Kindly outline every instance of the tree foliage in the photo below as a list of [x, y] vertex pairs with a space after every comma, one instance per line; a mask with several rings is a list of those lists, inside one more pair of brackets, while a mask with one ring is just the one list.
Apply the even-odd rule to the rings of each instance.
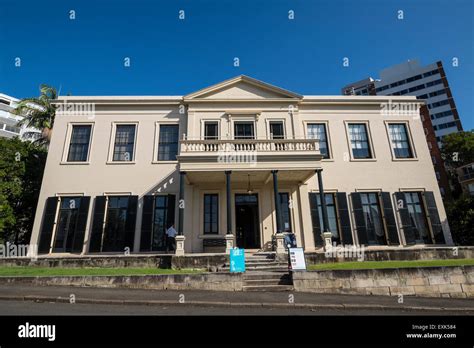
[[30, 237], [40, 190], [46, 158], [47, 153], [45, 149], [29, 142], [23, 142], [17, 138], [10, 139], [4, 138], [0, 138], [0, 187], [0, 242], [4, 243], [8, 241], [14, 243], [28, 243]]
[[53, 102], [57, 99], [58, 95], [56, 89], [52, 87], [44, 84], [40, 86], [40, 95], [36, 98], [28, 98], [22, 99], [12, 113], [25, 117], [17, 124], [20, 126], [24, 125], [28, 127], [35, 128], [43, 131], [42, 136], [34, 141], [37, 143], [43, 145], [49, 144], [50, 136], [50, 132], [53, 128], [55, 119], [57, 106]]
[[474, 197], [466, 194], [451, 202], [447, 206], [447, 214], [454, 242], [458, 245], [474, 245]]
[[454, 169], [461, 166], [469, 164], [474, 162], [474, 132], [473, 130], [467, 131], [448, 134], [442, 138], [441, 143], [442, 143], [441, 150], [442, 155], [447, 166]]

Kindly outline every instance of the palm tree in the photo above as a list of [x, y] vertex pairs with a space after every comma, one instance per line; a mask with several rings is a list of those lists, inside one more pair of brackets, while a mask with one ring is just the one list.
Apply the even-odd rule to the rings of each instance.
[[[13, 111], [14, 114], [24, 117], [18, 124], [20, 126], [32, 127], [42, 131], [41, 136], [33, 142], [42, 145], [48, 145], [51, 139], [56, 113], [57, 106], [52, 103], [58, 96], [55, 88], [44, 84], [40, 85], [40, 96], [37, 98], [26, 98], [21, 100]], [[28, 132], [26, 136], [33, 134], [33, 132]]]

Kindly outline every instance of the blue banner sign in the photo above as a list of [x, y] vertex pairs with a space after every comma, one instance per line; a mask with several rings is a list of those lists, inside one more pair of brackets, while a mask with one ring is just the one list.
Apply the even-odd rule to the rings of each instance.
[[245, 272], [245, 254], [244, 249], [241, 249], [235, 248], [230, 250], [230, 272], [234, 273], [239, 272]]

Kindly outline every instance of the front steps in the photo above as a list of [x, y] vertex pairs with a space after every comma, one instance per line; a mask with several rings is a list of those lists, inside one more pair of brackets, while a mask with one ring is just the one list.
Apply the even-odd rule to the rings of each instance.
[[[288, 270], [288, 262], [285, 260], [276, 260], [276, 254], [271, 252], [257, 252], [257, 253], [245, 255], [245, 265], [246, 271], [243, 275], [243, 291], [289, 291], [293, 290], [293, 282]], [[229, 271], [229, 265], [227, 264], [221, 269], [224, 271]]]

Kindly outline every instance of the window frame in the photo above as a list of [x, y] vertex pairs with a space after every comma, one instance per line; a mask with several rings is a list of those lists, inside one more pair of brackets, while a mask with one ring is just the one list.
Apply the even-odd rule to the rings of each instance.
[[[135, 164], [136, 162], [137, 145], [139, 126], [139, 121], [113, 121], [112, 124], [111, 134], [109, 146], [109, 152], [108, 157], [107, 164]], [[135, 125], [135, 131], [133, 151], [133, 155], [131, 161], [114, 161], [113, 158], [115, 150], [115, 145], [117, 126], [122, 125]]]
[[[267, 139], [272, 140], [270, 139], [280, 140], [287, 139], [286, 123], [284, 118], [268, 118], [266, 119], [267, 133]], [[271, 124], [273, 123], [281, 123], [283, 132], [282, 138], [274, 138], [272, 137], [271, 128]]]
[[[293, 220], [294, 210], [294, 205], [291, 209], [288, 205], [289, 230], [286, 230], [284, 226], [281, 226], [283, 234], [284, 233], [295, 233], [295, 225]], [[288, 200], [289, 204], [290, 202], [294, 204], [294, 202], [292, 199], [292, 192], [288, 190], [280, 190], [278, 193], [279, 197], [278, 201], [280, 205], [280, 210], [282, 213], [282, 203], [281, 198], [282, 200], [282, 195], [286, 195], [288, 196]], [[282, 219], [281, 223], [284, 224], [284, 223], [283, 219]], [[281, 218], [282, 218], [284, 217], [282, 215]]]
[[180, 122], [178, 121], [159, 121], [155, 122], [155, 132], [154, 147], [152, 153], [153, 153], [152, 164], [156, 164], [177, 163], [179, 159], [173, 160], [158, 160], [159, 149], [158, 149], [160, 142], [159, 143], [160, 133], [160, 127], [163, 125], [167, 126], [168, 125], [173, 125], [178, 126], [178, 147], [177, 156], [181, 155], [180, 154], [181, 127]]
[[[368, 245], [373, 246], [388, 246], [388, 231], [385, 222], [383, 209], [381, 197], [382, 190], [356, 190], [356, 192], [360, 194], [361, 200], [361, 206], [364, 211], [364, 206], [368, 206], [370, 208], [375, 204], [377, 208], [380, 220], [379, 222], [384, 234], [385, 244], [376, 244], [370, 243], [368, 233], [367, 235]], [[376, 202], [372, 204], [369, 199], [370, 195], [375, 195]], [[368, 202], [367, 204], [363, 203], [362, 199], [362, 195], [367, 195]], [[373, 219], [372, 211], [370, 214]]]
[[[407, 194], [416, 194], [420, 204], [420, 208], [423, 214], [423, 221], [425, 225], [427, 232], [427, 237], [432, 241], [434, 240], [433, 235], [431, 224], [429, 220], [429, 214], [426, 201], [424, 195], [425, 189], [400, 189], [400, 192], [404, 193], [405, 197], [405, 201], [407, 201]], [[424, 240], [416, 239], [416, 244], [426, 244]], [[406, 207], [409, 214], [410, 212], [408, 206], [414, 204], [406, 202]], [[412, 227], [416, 227], [413, 224]], [[405, 242], [406, 244], [406, 239]]]
[[[215, 192], [204, 192], [202, 196], [202, 235], [208, 236], [212, 236], [219, 235], [220, 233], [220, 220], [219, 216], [220, 212], [219, 205], [220, 207], [220, 197], [219, 193]], [[217, 198], [216, 211], [215, 211], [217, 219], [216, 221], [217, 231], [206, 232], [205, 226], [206, 224], [205, 213], [206, 215], [206, 196], [216, 196]], [[211, 217], [214, 212], [212, 208], [212, 203], [211, 206], [211, 213], [210, 211]], [[211, 231], [213, 222], [211, 220], [210, 225]]]
[[[85, 192], [66, 192], [64, 193], [58, 193], [54, 196], [57, 200], [57, 205], [55, 213], [53, 229], [53, 231], [51, 235], [51, 239], [48, 253], [50, 254], [54, 253], [54, 246], [57, 233], [57, 229], [59, 220], [60, 211], [60, 207], [62, 199], [71, 197], [72, 198], [79, 198], [81, 199], [81, 203], [82, 205], [82, 200], [85, 196]], [[87, 220], [88, 218], [86, 229], [85, 238], [88, 238], [87, 233], [88, 226], [90, 217], [88, 215]], [[67, 253], [69, 252], [65, 252], [63, 253]]]
[[[409, 125], [409, 121], [384, 121], [391, 154], [392, 158], [392, 161], [417, 161], [418, 159], [416, 150], [413, 141], [413, 139]], [[390, 135], [390, 125], [399, 125], [403, 124], [405, 127], [406, 134], [412, 156], [407, 158], [400, 157], [396, 157], [392, 142]]]
[[[232, 131], [232, 139], [235, 140], [256, 140], [257, 138], [257, 129], [255, 120], [250, 120], [238, 119], [240, 120], [233, 121], [232, 126], [233, 126]], [[239, 124], [252, 124], [253, 130], [253, 137], [251, 138], [236, 138], [235, 132], [236, 130], [236, 125]]]
[[[201, 119], [201, 139], [204, 140], [217, 140], [221, 139], [221, 130], [220, 128], [221, 124], [220, 119]], [[217, 138], [213, 139], [206, 139], [206, 124], [209, 123], [216, 123], [217, 125]]]
[[[86, 165], [90, 164], [90, 159], [92, 146], [94, 129], [95, 123], [93, 122], [71, 122], [67, 124], [66, 137], [64, 141], [63, 152], [60, 164], [65, 165]], [[88, 124], [91, 128], [89, 139], [89, 144], [87, 152], [87, 161], [68, 161], [68, 156], [70, 148], [71, 143], [72, 133], [74, 126], [87, 126]]]
[[304, 135], [305, 139], [310, 139], [308, 136], [309, 125], [311, 124], [315, 124], [319, 125], [322, 124], [325, 126], [326, 140], [328, 152], [328, 157], [326, 158], [322, 158], [322, 161], [334, 161], [331, 143], [332, 143], [330, 134], [329, 125], [329, 121], [325, 120], [324, 121], [318, 120], [307, 120], [309, 121], [304, 121]]
[[[371, 133], [370, 126], [370, 122], [367, 120], [352, 120], [348, 121], [344, 121], [346, 132], [346, 138], [350, 157], [349, 158], [350, 161], [359, 162], [369, 161], [370, 162], [377, 161], [376, 155], [373, 144], [373, 139]], [[371, 154], [371, 157], [365, 158], [355, 158], [353, 154], [349, 129], [349, 125], [358, 125], [360, 124], [365, 125], [367, 136], [368, 148]]]

